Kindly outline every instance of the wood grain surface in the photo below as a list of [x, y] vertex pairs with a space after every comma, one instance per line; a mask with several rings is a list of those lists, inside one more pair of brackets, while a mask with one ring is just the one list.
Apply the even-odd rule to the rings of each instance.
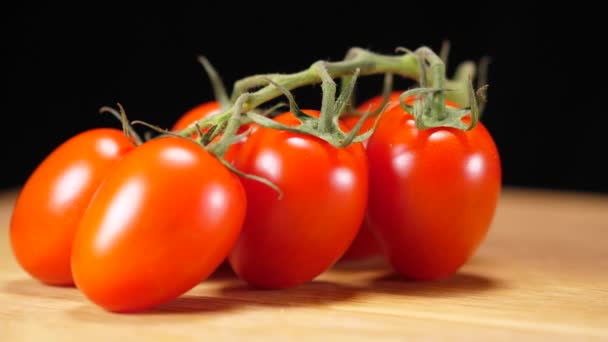
[[608, 197], [515, 189], [506, 189], [503, 193], [491, 232], [474, 258], [451, 278], [438, 282], [410, 282], [397, 277], [380, 259], [357, 264], [340, 264], [311, 283], [291, 290], [267, 291], [251, 289], [225, 269], [175, 301], [143, 314], [123, 315], [108, 313], [89, 302], [74, 288], [45, 286], [30, 278], [17, 265], [10, 250], [8, 228], [15, 192], [0, 194], [0, 341], [98, 341], [114, 341], [119, 339], [163, 341], [272, 340], [375, 340], [478, 340], [482, 341], [543, 340], [608, 340]]

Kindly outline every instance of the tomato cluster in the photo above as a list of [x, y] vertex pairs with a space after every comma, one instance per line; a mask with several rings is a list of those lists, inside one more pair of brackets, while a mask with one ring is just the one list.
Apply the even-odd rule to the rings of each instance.
[[[192, 139], [165, 135], [136, 146], [130, 137], [115, 129], [94, 129], [75, 136], [54, 150], [33, 172], [18, 197], [12, 216], [10, 234], [13, 252], [21, 266], [35, 278], [52, 285], [75, 285], [92, 301], [110, 311], [127, 312], [143, 310], [173, 300], [206, 278], [226, 259], [238, 277], [257, 287], [275, 289], [294, 287], [310, 281], [342, 259], [358, 259], [383, 254], [396, 271], [411, 279], [436, 280], [455, 273], [471, 256], [489, 229], [500, 191], [501, 178], [500, 161], [493, 139], [481, 123], [469, 131], [446, 127], [418, 129], [414, 118], [399, 102], [400, 92], [391, 93], [381, 118], [370, 117], [362, 124], [362, 133], [376, 127], [369, 140], [339, 147], [320, 137], [293, 130], [264, 127], [254, 124], [241, 125], [240, 133], [249, 128], [251, 134], [232, 143], [224, 155], [216, 156]], [[178, 131], [221, 112], [218, 102], [209, 102], [193, 109], [177, 121], [172, 130]], [[290, 111], [272, 119], [283, 127], [297, 127], [302, 120]], [[345, 131], [354, 128], [360, 117], [346, 114], [336, 124]], [[380, 95], [359, 106], [359, 111], [376, 110], [384, 100]], [[270, 187], [243, 174], [258, 176], [279, 187], [281, 195]], [[307, 117], [319, 118], [319, 110], [306, 110]], [[229, 166], [240, 171], [240, 178]]]

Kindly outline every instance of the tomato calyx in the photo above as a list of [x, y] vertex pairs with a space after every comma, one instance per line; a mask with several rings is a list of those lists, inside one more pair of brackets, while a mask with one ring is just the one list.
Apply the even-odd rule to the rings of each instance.
[[[471, 74], [467, 74], [466, 91], [469, 106], [462, 108], [453, 108], [445, 105], [446, 101], [446, 92], [452, 90], [445, 87], [446, 79], [446, 70], [444, 60], [427, 47], [422, 47], [413, 52], [402, 47], [397, 50], [415, 56], [420, 68], [419, 87], [401, 93], [399, 101], [402, 108], [413, 115], [418, 129], [426, 129], [438, 127], [450, 127], [462, 130], [472, 130], [479, 121], [481, 109], [486, 100], [487, 85], [483, 85], [476, 92], [473, 87]], [[405, 99], [414, 98], [412, 106]], [[463, 120], [466, 116], [471, 118], [468, 123]]]
[[103, 106], [99, 109], [99, 113], [109, 113], [121, 122], [122, 130], [124, 134], [131, 143], [135, 146], [141, 145], [144, 141], [133, 127], [129, 121], [123, 106], [119, 103], [116, 103], [120, 111], [116, 111], [114, 108], [107, 106]]
[[369, 131], [360, 135], [356, 135], [361, 129], [363, 122], [373, 113], [369, 111], [364, 114], [351, 131], [345, 132], [340, 128], [339, 117], [347, 108], [360, 70], [356, 69], [354, 73], [343, 85], [337, 98], [336, 97], [336, 84], [327, 71], [324, 62], [320, 62], [315, 64], [322, 82], [322, 101], [319, 119], [308, 115], [301, 110], [297, 104], [292, 93], [285, 87], [269, 78], [266, 79], [267, 82], [279, 89], [288, 100], [290, 107], [290, 112], [300, 121], [300, 125], [296, 126], [289, 126], [252, 112], [246, 114], [254, 122], [262, 126], [267, 128], [287, 131], [314, 136], [327, 142], [337, 148], [343, 148], [353, 143], [357, 143], [367, 140], [373, 132], [373, 128]]

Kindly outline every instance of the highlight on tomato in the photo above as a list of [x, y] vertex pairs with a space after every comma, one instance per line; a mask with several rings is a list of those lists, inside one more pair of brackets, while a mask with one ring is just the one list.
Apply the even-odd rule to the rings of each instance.
[[73, 285], [70, 257], [73, 240], [78, 224], [100, 185], [119, 160], [133, 149], [133, 145], [121, 131], [108, 128], [99, 128], [83, 132], [66, 141], [47, 156], [31, 175], [20, 192], [13, 210], [10, 226], [10, 239], [13, 252], [19, 264], [32, 276], [45, 283], [53, 285]]
[[172, 300], [190, 289], [210, 275], [226, 257], [241, 231], [246, 209], [246, 196], [239, 179], [219, 162], [214, 156], [195, 143], [181, 138], [156, 138], [142, 145], [119, 162], [100, 188], [94, 200], [84, 214], [75, 237], [71, 260], [75, 284], [90, 300], [110, 311], [127, 312], [144, 310]]

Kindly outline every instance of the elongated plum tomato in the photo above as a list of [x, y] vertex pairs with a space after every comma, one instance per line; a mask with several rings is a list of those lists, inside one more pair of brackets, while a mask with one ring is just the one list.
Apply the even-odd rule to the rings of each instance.
[[[366, 258], [383, 254], [366, 217], [362, 225], [359, 233], [344, 256], [342, 260], [353, 260]], [[380, 95], [370, 99], [363, 103], [358, 107], [358, 111], [363, 112], [368, 111], [373, 111], [379, 108], [382, 104], [384, 96]], [[400, 106], [399, 101], [402, 91], [393, 91], [389, 96], [385, 111], [392, 109], [396, 106]], [[361, 117], [353, 115], [346, 115], [341, 119], [350, 130], [355, 126]], [[359, 134], [363, 134], [372, 128], [377, 117], [369, 117], [364, 121]], [[449, 101], [445, 102], [448, 106], [457, 107], [455, 103]], [[411, 104], [413, 100], [413, 96], [405, 100]], [[367, 141], [363, 141], [364, 146], [367, 146]]]
[[368, 220], [379, 238], [384, 254], [395, 269], [405, 277], [423, 280], [441, 279], [454, 273], [469, 259], [485, 236], [493, 218], [501, 186], [501, 172], [499, 156], [493, 139], [481, 122], [471, 131], [463, 131], [451, 128], [416, 129], [413, 117], [398, 105], [385, 112], [367, 146], [367, 152], [370, 168], [370, 192], [368, 206]]
[[132, 150], [133, 146], [120, 130], [101, 128], [83, 132], [71, 138], [57, 148], [39, 165], [26, 182], [18, 197], [14, 208], [10, 225], [10, 238], [13, 252], [18, 262], [29, 274], [43, 282], [54, 285], [69, 285], [73, 284], [70, 260], [73, 239], [79, 222], [94, 194], [108, 173], [123, 156]]
[[174, 299], [206, 278], [224, 260], [240, 232], [246, 209], [246, 196], [239, 179], [220, 164], [218, 160], [195, 143], [177, 137], [155, 139], [142, 145], [119, 162], [103, 184], [82, 219], [75, 238], [71, 261], [76, 285], [92, 301], [110, 311], [126, 312], [143, 310]]
[[[174, 125], [172, 129], [174, 131], [178, 131], [186, 128], [193, 123], [198, 120], [216, 115], [221, 112], [220, 104], [216, 101], [210, 101], [195, 107], [184, 114]], [[246, 139], [245, 138], [232, 144], [228, 149], [224, 157], [227, 161], [233, 163]], [[250, 124], [246, 125], [242, 125], [239, 129], [237, 134], [243, 133], [251, 127], [254, 131], [258, 126], [254, 124]], [[195, 133], [191, 137], [196, 138], [199, 134]], [[208, 131], [205, 128], [203, 132]], [[216, 136], [216, 140], [220, 139]]]
[[[340, 149], [316, 137], [261, 127], [251, 135], [243, 147], [235, 165], [239, 170], [266, 178], [276, 184], [283, 192], [283, 198], [279, 199], [277, 193], [266, 185], [246, 179], [242, 179], [247, 195], [248, 207], [243, 230], [229, 258], [232, 268], [239, 277], [255, 286], [265, 288], [288, 288], [310, 281], [334, 264], [344, 253], [356, 235], [364, 216], [368, 190], [367, 162], [363, 146], [359, 143]], [[290, 113], [285, 113], [274, 119], [286, 125], [297, 125], [299, 121]], [[319, 111], [305, 111], [309, 115], [318, 117]]]

